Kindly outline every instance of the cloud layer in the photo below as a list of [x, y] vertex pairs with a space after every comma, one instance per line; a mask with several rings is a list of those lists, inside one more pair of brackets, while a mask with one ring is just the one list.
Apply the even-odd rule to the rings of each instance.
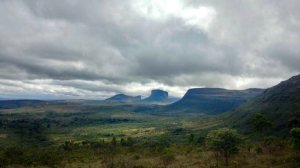
[[158, 88], [168, 90], [172, 96], [182, 96], [189, 87], [223, 87], [233, 89], [242, 89], [250, 87], [269, 87], [284, 79], [296, 74], [300, 73], [300, 3], [296, 0], [249, 0], [241, 1], [237, 0], [229, 1], [213, 0], [209, 1], [199, 0], [109, 0], [89, 0], [85, 1], [77, 0], [30, 0], [26, 1], [16, 0], [1, 0], [0, 8], [0, 97], [43, 98], [78, 98], [101, 99], [117, 93], [123, 93], [146, 96], [151, 89]]

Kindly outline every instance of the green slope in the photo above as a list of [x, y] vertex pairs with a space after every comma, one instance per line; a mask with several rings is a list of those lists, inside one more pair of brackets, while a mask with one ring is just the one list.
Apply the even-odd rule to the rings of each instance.
[[248, 131], [253, 127], [251, 121], [256, 113], [260, 113], [266, 117], [273, 125], [272, 130], [279, 134], [286, 134], [290, 128], [289, 125], [289, 119], [296, 118], [300, 119], [300, 74], [282, 82], [277, 85], [266, 90], [260, 95], [240, 107], [236, 110], [228, 114], [229, 118], [229, 123], [243, 130]]

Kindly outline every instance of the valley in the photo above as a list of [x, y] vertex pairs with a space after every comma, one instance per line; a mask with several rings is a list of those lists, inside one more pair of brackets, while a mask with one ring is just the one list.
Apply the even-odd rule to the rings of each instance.
[[0, 0], [0, 168], [300, 168], [300, 0], [152, 0]]
[[[298, 157], [298, 153], [293, 148], [293, 139], [289, 130], [300, 126], [299, 115], [299, 103], [300, 74], [269, 89], [264, 90], [256, 89], [241, 91], [233, 91], [221, 89], [190, 89], [183, 98], [174, 103], [164, 104], [167, 97], [152, 102], [157, 103], [146, 103], [139, 98], [138, 102], [131, 101], [128, 96], [115, 97], [112, 102], [103, 101], [77, 100], [40, 101], [36, 100], [12, 100], [0, 101], [0, 126], [0, 146], [1, 150], [0, 161], [2, 167], [26, 166], [65, 167], [179, 167], [226, 167], [234, 167], [243, 165], [243, 167], [297, 167], [298, 161], [293, 159]], [[209, 133], [225, 127], [237, 130], [243, 141], [238, 147], [239, 153], [230, 159], [230, 163], [226, 164], [222, 160], [214, 157], [215, 153], [209, 148], [207, 138]], [[256, 130], [255, 122], [259, 124], [260, 129]], [[255, 114], [260, 120], [254, 122]], [[43, 158], [32, 157], [38, 155]]]

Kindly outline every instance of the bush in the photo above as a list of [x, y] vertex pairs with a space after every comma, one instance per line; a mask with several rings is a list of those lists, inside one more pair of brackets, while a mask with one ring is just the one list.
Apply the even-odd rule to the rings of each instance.
[[295, 117], [291, 118], [290, 118], [288, 122], [288, 126], [289, 128], [298, 127], [300, 126], [300, 119]]
[[259, 154], [263, 153], [263, 149], [260, 147], [256, 147], [255, 150], [257, 154]]
[[205, 137], [201, 136], [199, 138], [198, 136], [197, 143], [197, 144], [201, 146], [205, 144]]
[[113, 137], [111, 143], [111, 145], [115, 147], [117, 144], [117, 142], [116, 137]]
[[264, 116], [260, 113], [256, 113], [256, 114], [252, 120], [253, 125], [256, 131], [260, 132], [261, 133], [262, 133], [267, 129], [272, 127], [272, 123], [265, 118], [265, 116]]
[[292, 135], [294, 139], [294, 149], [299, 150], [300, 150], [300, 128], [292, 128], [290, 132], [291, 136]]
[[195, 135], [194, 137], [194, 134], [190, 134], [189, 138], [189, 142], [190, 144], [193, 143]]
[[228, 165], [229, 163], [229, 158], [234, 154], [238, 153], [239, 149], [238, 148], [239, 143], [240, 145], [241, 140], [240, 135], [234, 130], [227, 128], [220, 128], [222, 129], [215, 130], [210, 132], [207, 136], [206, 141], [208, 148], [214, 151], [223, 156], [225, 160], [225, 164]]
[[120, 144], [123, 146], [133, 146], [134, 144], [134, 142], [132, 138], [130, 137], [128, 137], [127, 140], [126, 140], [122, 138], [121, 139]]

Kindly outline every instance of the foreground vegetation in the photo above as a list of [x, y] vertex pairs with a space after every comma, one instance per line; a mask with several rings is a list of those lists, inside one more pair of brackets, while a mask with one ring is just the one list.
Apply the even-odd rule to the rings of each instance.
[[300, 135], [298, 119], [290, 119], [290, 132], [282, 136], [272, 136], [272, 122], [267, 120], [262, 114], [257, 113], [250, 122], [254, 125], [251, 133], [242, 134], [237, 130], [222, 127], [231, 127], [226, 125], [222, 118], [192, 114], [176, 116], [151, 113], [133, 112], [121, 110], [99, 108], [94, 106], [85, 106], [79, 111], [63, 106], [52, 105], [45, 107], [38, 107], [1, 110], [0, 155], [0, 167], [102, 167], [106, 168], [121, 167], [125, 168], [142, 167], [212, 167], [263, 167], [299, 167], [300, 159], [299, 149]]
[[44, 147], [32, 146], [16, 146], [1, 149], [1, 166], [15, 167], [19, 165], [26, 167], [38, 166], [53, 167], [228, 167], [298, 167], [299, 158], [299, 154], [294, 150], [289, 141], [270, 137], [266, 137], [260, 142], [251, 143], [246, 141], [237, 146], [236, 150], [232, 151], [228, 150], [231, 154], [227, 162], [225, 158], [218, 152], [223, 152], [221, 148], [212, 148], [208, 145], [209, 141], [202, 141], [201, 138], [196, 139], [191, 142], [188, 137], [186, 143], [171, 143], [166, 139], [162, 139], [155, 141], [144, 141], [135, 139], [131, 139], [114, 140], [114, 138], [109, 142], [100, 141], [96, 142], [83, 141], [79, 142], [68, 141], [61, 145]]

